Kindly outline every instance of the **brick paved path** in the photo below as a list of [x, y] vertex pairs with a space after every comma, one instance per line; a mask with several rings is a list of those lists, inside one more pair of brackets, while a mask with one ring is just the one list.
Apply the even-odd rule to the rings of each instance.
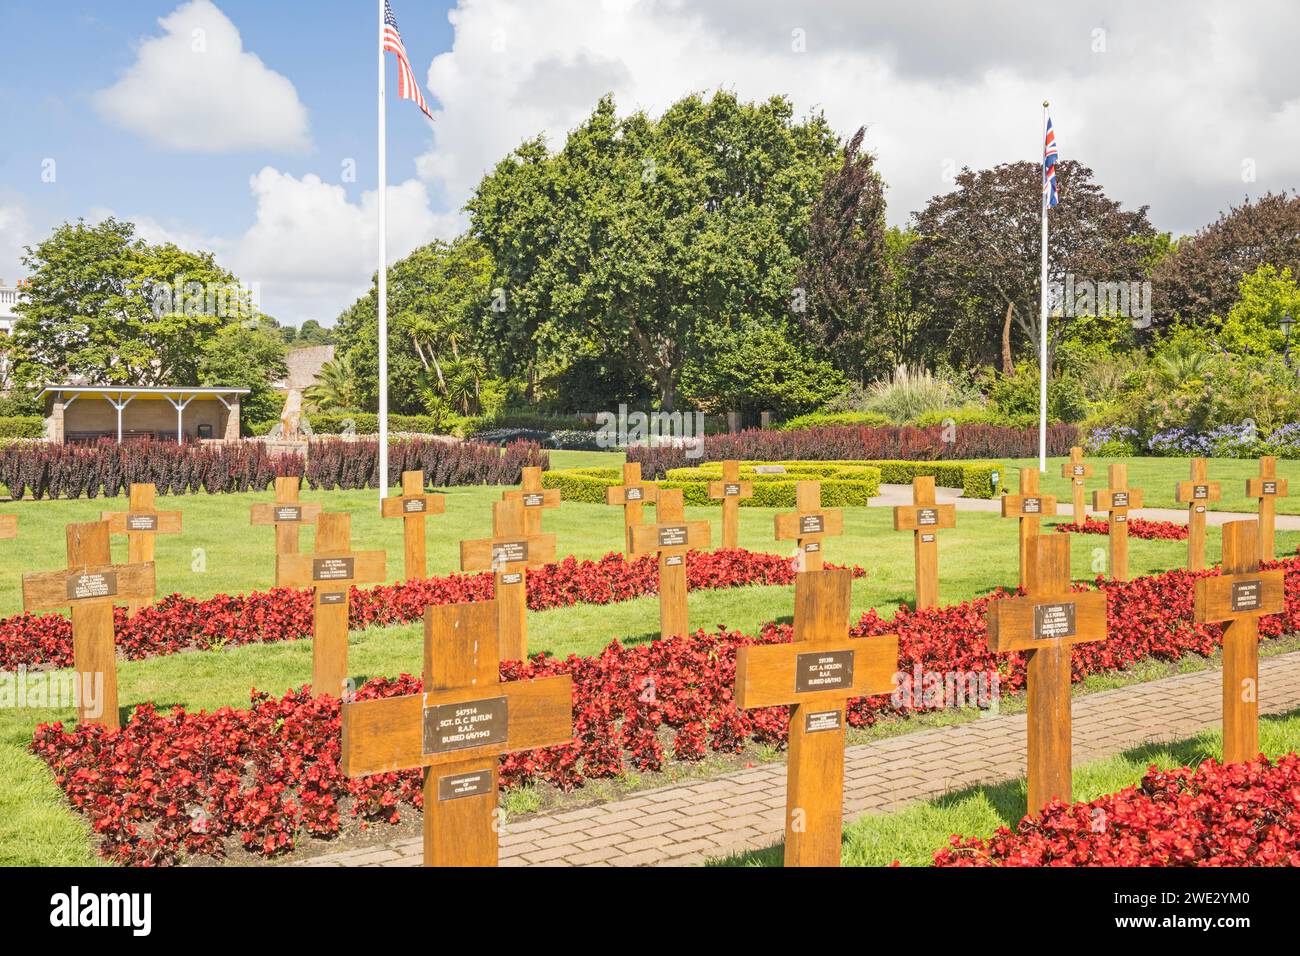
[[[703, 780], [638, 792], [615, 802], [509, 823], [501, 837], [502, 865], [638, 865], [698, 863], [706, 858], [773, 845], [782, 839], [785, 798], [785, 764], [779, 762]], [[1021, 777], [1024, 773], [1025, 715], [989, 717], [952, 727], [908, 733], [846, 750], [845, 812], [846, 819], [974, 785]], [[1076, 765], [1100, 759], [1142, 744], [1184, 738], [1221, 722], [1219, 668], [1076, 697], [1074, 705], [1074, 752]], [[1300, 651], [1260, 661], [1261, 711], [1276, 713], [1300, 707]], [[307, 865], [420, 865], [422, 852], [421, 839], [407, 838], [384, 847], [338, 852], [307, 861]]]

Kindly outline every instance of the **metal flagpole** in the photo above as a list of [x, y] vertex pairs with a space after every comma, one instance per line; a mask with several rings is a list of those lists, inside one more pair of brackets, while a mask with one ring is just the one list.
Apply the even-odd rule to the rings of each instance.
[[386, 245], [386, 115], [384, 29], [385, 0], [378, 0], [378, 232], [378, 413], [379, 447], [378, 452], [379, 496], [381, 500], [386, 497], [388, 488], [388, 373]]
[[[1046, 472], [1047, 428], [1047, 374], [1048, 268], [1048, 202], [1045, 178], [1040, 200], [1042, 220], [1041, 227], [1040, 317], [1040, 396], [1039, 447], [1040, 472]], [[1049, 102], [1045, 100], [1043, 104], [1043, 129], [1042, 142], [1046, 143]], [[1045, 167], [1041, 176], [1045, 177]]]

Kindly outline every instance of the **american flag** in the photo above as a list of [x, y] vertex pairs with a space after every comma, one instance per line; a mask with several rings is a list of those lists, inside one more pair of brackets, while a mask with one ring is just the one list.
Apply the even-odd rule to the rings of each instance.
[[1051, 120], [1049, 116], [1046, 126], [1043, 165], [1043, 200], [1046, 208], [1051, 208], [1058, 204], [1058, 196], [1056, 168], [1058, 160], [1058, 153], [1056, 139]]
[[411, 99], [428, 118], [433, 119], [417, 82], [398, 30], [397, 23], [389, 3], [385, 0], [384, 9], [384, 25], [382, 41], [383, 51], [396, 54], [398, 66], [398, 94], [400, 98]]

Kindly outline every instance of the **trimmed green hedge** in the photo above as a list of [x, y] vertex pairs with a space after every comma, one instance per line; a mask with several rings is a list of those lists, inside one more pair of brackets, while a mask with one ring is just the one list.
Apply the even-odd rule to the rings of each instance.
[[17, 439], [40, 439], [45, 437], [45, 420], [38, 416], [5, 416], [0, 418], [0, 438]]
[[[349, 419], [354, 425], [357, 435], [374, 435], [378, 433], [378, 417], [376, 413], [364, 412], [348, 413], [308, 413], [306, 417], [315, 435], [340, 435]], [[446, 427], [438, 428], [436, 419], [429, 416], [418, 416], [389, 414], [389, 433], [448, 434], [454, 429]], [[278, 420], [249, 424], [249, 432], [254, 436], [264, 436], [279, 424]]]
[[837, 413], [815, 412], [798, 416], [780, 424], [779, 429], [784, 431], [833, 426], [856, 426], [879, 427], [892, 424], [887, 416], [874, 412], [841, 412]]
[[[741, 501], [742, 505], [761, 507], [787, 507], [795, 504], [794, 487], [798, 480], [822, 480], [823, 503], [827, 506], [866, 506], [868, 498], [876, 496], [882, 483], [909, 484], [915, 476], [931, 475], [940, 487], [961, 488], [966, 498], [993, 498], [1005, 482], [1005, 470], [1000, 463], [986, 461], [936, 462], [878, 461], [807, 462], [784, 462], [786, 474], [755, 474], [752, 462], [741, 462], [741, 478], [754, 482], [754, 497]], [[560, 489], [564, 500], [604, 504], [606, 488], [621, 484], [621, 471], [611, 468], [580, 468], [549, 471], [543, 474], [543, 487]], [[721, 463], [713, 462], [690, 468], [670, 469], [664, 480], [654, 483], [663, 487], [682, 488], [686, 504], [709, 505], [716, 502], [708, 498], [707, 482], [721, 479]]]

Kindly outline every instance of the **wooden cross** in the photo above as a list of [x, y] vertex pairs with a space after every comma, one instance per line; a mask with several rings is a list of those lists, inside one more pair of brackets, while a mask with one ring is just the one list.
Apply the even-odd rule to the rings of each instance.
[[740, 480], [739, 462], [735, 460], [727, 460], [722, 463], [722, 480], [709, 482], [709, 498], [722, 501], [722, 549], [738, 549], [738, 520], [740, 500], [753, 498], [753, 482]]
[[120, 728], [113, 612], [114, 601], [147, 599], [155, 592], [155, 568], [152, 562], [112, 565], [108, 522], [68, 523], [66, 532], [68, 570], [24, 574], [23, 579], [23, 608], [30, 612], [71, 606], [72, 627], [78, 722], [99, 724], [111, 730]]
[[624, 510], [625, 538], [625, 548], [629, 556], [633, 554], [631, 539], [631, 529], [642, 523], [643, 504], [657, 501], [658, 485], [642, 482], [641, 464], [628, 462], [623, 464], [623, 479], [621, 485], [606, 488], [606, 500], [608, 505], [621, 505]]
[[1028, 568], [1031, 559], [1030, 548], [1032, 539], [1040, 533], [1040, 516], [1053, 516], [1057, 514], [1057, 501], [1055, 497], [1041, 494], [1039, 488], [1039, 471], [1035, 468], [1021, 468], [1020, 473], [1020, 493], [1016, 495], [1003, 495], [1002, 500], [1002, 517], [1019, 517], [1019, 551], [1020, 571], [1019, 582], [1021, 587], [1026, 587]]
[[572, 742], [572, 677], [565, 675], [529, 681], [499, 681], [498, 612], [493, 601], [427, 607], [425, 614], [424, 693], [343, 703], [342, 712], [341, 770], [348, 778], [424, 767], [424, 866], [496, 866], [498, 862], [498, 766], [502, 754], [564, 744]]
[[315, 695], [330, 694], [343, 697], [346, 693], [350, 590], [354, 584], [382, 582], [386, 576], [386, 556], [384, 551], [352, 551], [350, 536], [350, 513], [321, 513], [318, 517], [314, 552], [310, 554], [282, 554], [277, 557], [277, 580], [287, 587], [312, 587], [314, 616], [312, 688]]
[[1276, 497], [1288, 497], [1288, 481], [1276, 477], [1276, 468], [1277, 460], [1275, 456], [1263, 456], [1259, 462], [1260, 472], [1259, 477], [1247, 479], [1246, 497], [1259, 499], [1259, 552], [1261, 560], [1273, 560], [1275, 553], [1275, 531]]
[[1028, 811], [1034, 815], [1053, 799], [1071, 802], [1071, 645], [1107, 639], [1106, 597], [1102, 591], [1078, 592], [1070, 591], [1070, 541], [1067, 535], [1048, 534], [1035, 537], [1031, 542], [1027, 595], [991, 601], [986, 614], [988, 645], [993, 652], [1025, 652], [1027, 673], [1027, 751]]
[[426, 558], [425, 518], [429, 515], [445, 513], [445, 494], [425, 494], [423, 472], [417, 470], [402, 472], [402, 496], [381, 498], [381, 517], [386, 518], [402, 518], [404, 523], [404, 580], [424, 579], [427, 575]]
[[918, 476], [913, 479], [913, 505], [895, 506], [894, 511], [894, 530], [910, 530], [914, 532], [916, 594], [915, 607], [920, 608], [936, 606], [938, 602], [937, 557], [936, 530], [955, 527], [956, 509], [954, 504], [936, 504], [934, 476]]
[[1069, 460], [1061, 465], [1061, 476], [1071, 480], [1073, 522], [1082, 525], [1086, 518], [1085, 495], [1085, 480], [1093, 475], [1093, 467], [1083, 461], [1083, 449], [1074, 445], [1070, 450]]
[[792, 705], [789, 722], [784, 866], [839, 866], [841, 850], [846, 701], [851, 698], [892, 692], [898, 664], [898, 639], [895, 634], [857, 640], [848, 638], [852, 576], [846, 569], [799, 573], [796, 579], [793, 643], [744, 646], [737, 649], [734, 697], [738, 709]]
[[1093, 511], [1108, 513], [1108, 530], [1109, 554], [1112, 580], [1128, 581], [1128, 513], [1130, 508], [1141, 508], [1143, 503], [1143, 493], [1141, 489], [1128, 487], [1127, 466], [1123, 464], [1111, 464], [1109, 468], [1109, 488], [1094, 491]]
[[[155, 535], [180, 533], [182, 529], [182, 515], [180, 511], [158, 511], [155, 506], [156, 488], [153, 483], [131, 483], [129, 490], [128, 512], [101, 511], [100, 520], [109, 524], [110, 535], [127, 535], [127, 564], [137, 564], [155, 561]], [[128, 613], [133, 614], [143, 607], [152, 603], [152, 594], [145, 598], [131, 600], [127, 605]]]
[[1230, 522], [1223, 526], [1221, 575], [1197, 578], [1195, 583], [1194, 618], [1198, 623], [1226, 622], [1223, 637], [1223, 755], [1225, 764], [1253, 760], [1258, 754], [1258, 620], [1261, 615], [1283, 612], [1285, 603], [1283, 570], [1259, 571], [1259, 522], [1253, 519]]
[[774, 517], [775, 536], [777, 540], [796, 540], [799, 553], [799, 571], [820, 571], [823, 567], [823, 540], [826, 535], [837, 536], [843, 534], [843, 509], [821, 509], [820, 481], [805, 480], [796, 482], [796, 512], [777, 513]]
[[526, 569], [556, 561], [556, 540], [554, 534], [525, 533], [526, 511], [520, 496], [493, 503], [493, 534], [492, 538], [462, 541], [460, 562], [462, 571], [495, 571], [495, 605], [500, 616], [498, 633], [500, 651], [505, 660], [527, 660], [527, 608]]
[[636, 526], [631, 529], [632, 554], [658, 553], [659, 589], [661, 617], [661, 637], [666, 638], [689, 633], [687, 597], [686, 553], [690, 549], [709, 548], [711, 541], [711, 527], [708, 521], [686, 521], [684, 515], [683, 492], [679, 489], [660, 488], [658, 495], [656, 523]]
[[17, 537], [18, 523], [18, 515], [10, 513], [8, 514], [0, 514], [0, 539], [12, 539]]
[[1208, 482], [1206, 458], [1192, 458], [1191, 463], [1191, 480], [1177, 483], [1175, 500], [1188, 504], [1188, 559], [1187, 566], [1189, 570], [1202, 570], [1205, 566], [1206, 511], [1208, 502], [1220, 500], [1221, 490], [1219, 482]]
[[276, 587], [291, 586], [281, 576], [280, 556], [295, 555], [300, 551], [299, 529], [301, 525], [316, 523], [322, 511], [322, 505], [318, 503], [303, 504], [299, 502], [300, 478], [296, 476], [275, 478], [275, 503], [254, 503], [250, 510], [250, 525], [274, 525], [277, 562]]
[[524, 511], [523, 526], [524, 533], [528, 535], [541, 534], [541, 509], [559, 508], [561, 501], [561, 492], [557, 489], [544, 489], [541, 481], [542, 469], [536, 466], [524, 466], [521, 470], [521, 488], [503, 491], [503, 500], [509, 501], [518, 500], [522, 503]]

